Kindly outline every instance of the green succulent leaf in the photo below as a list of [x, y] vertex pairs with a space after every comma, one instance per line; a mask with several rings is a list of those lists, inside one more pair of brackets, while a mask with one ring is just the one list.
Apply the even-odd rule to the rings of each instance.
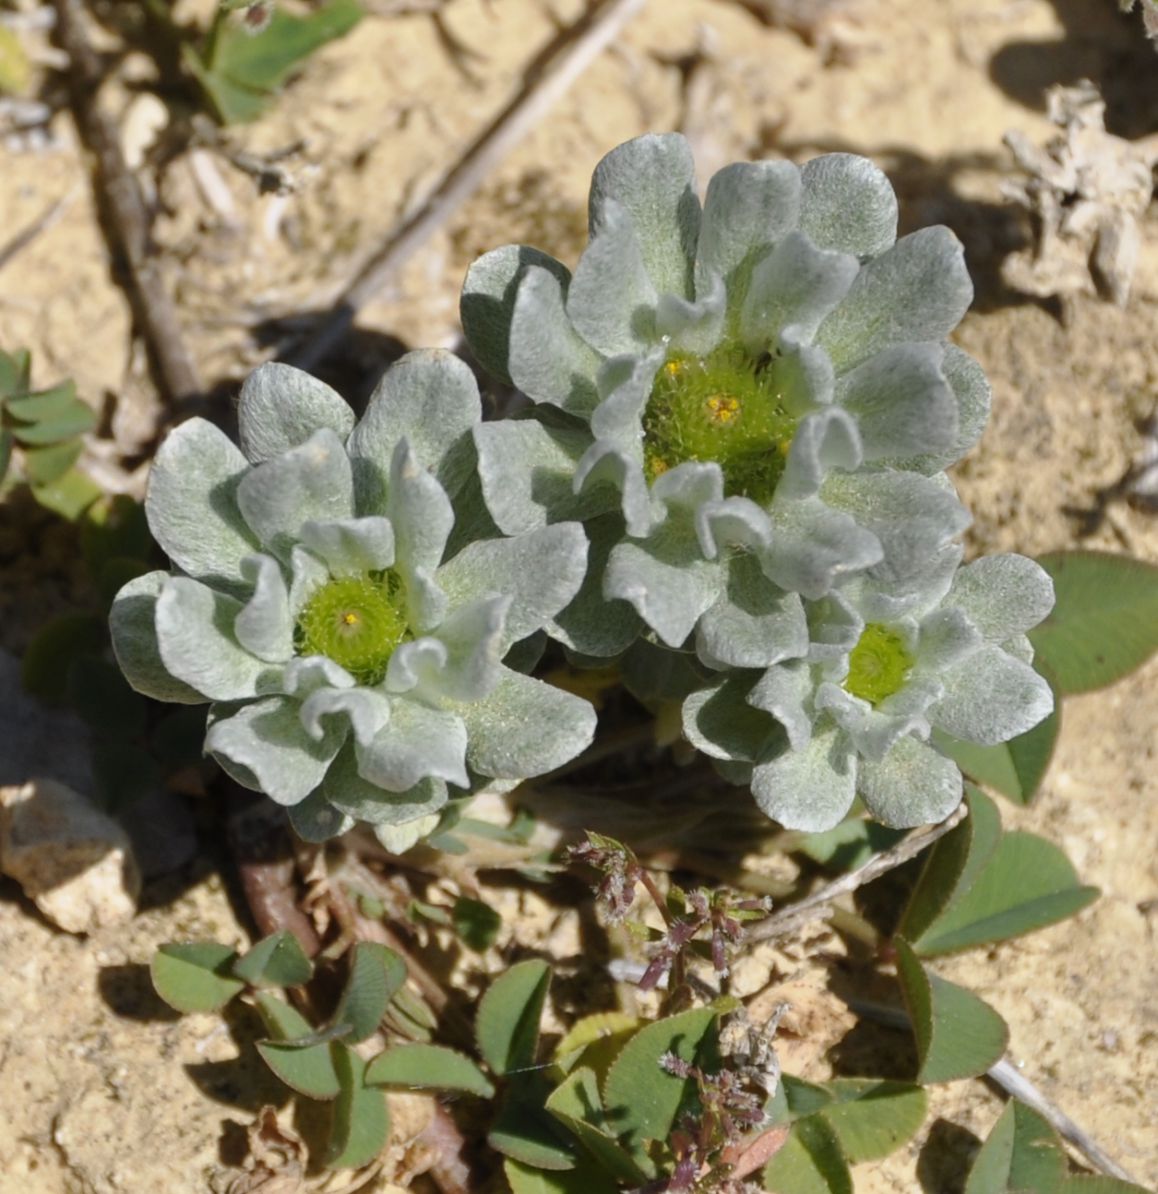
[[900, 938], [894, 940], [899, 978], [916, 1036], [920, 1066], [916, 1079], [922, 1083], [947, 1082], [983, 1074], [1003, 1055], [1008, 1043], [1008, 1029], [998, 1013], [972, 992], [937, 975], [924, 967], [908, 943]]
[[313, 966], [294, 934], [285, 929], [263, 938], [234, 965], [232, 973], [252, 987], [289, 987], [303, 985], [313, 976]]
[[763, 1173], [763, 1188], [775, 1194], [853, 1194], [852, 1178], [836, 1132], [820, 1115], [811, 1115], [796, 1122], [786, 1142], [766, 1166]]
[[172, 943], [162, 945], [150, 960], [150, 972], [154, 988], [164, 1001], [178, 1011], [185, 1013], [205, 1013], [218, 1011], [244, 989], [244, 983], [230, 975], [231, 967], [238, 955], [230, 946], [206, 942], [202, 943]]
[[393, 1046], [369, 1062], [365, 1078], [366, 1085], [394, 1086], [409, 1089], [457, 1090], [489, 1098], [494, 1095], [494, 1086], [473, 1061], [457, 1051], [439, 1045], [415, 1043]]
[[494, 1073], [502, 1076], [534, 1065], [538, 1042], [540, 1020], [550, 981], [550, 968], [544, 961], [528, 960], [511, 967], [491, 985], [481, 999], [476, 1019], [476, 1036], [483, 1058]]
[[1122, 555], [1093, 551], [1070, 551], [1047, 554], [1038, 561], [1053, 579], [1056, 597], [1055, 609], [1029, 634], [1039, 661], [1054, 678], [1059, 692], [1065, 695], [1103, 688], [1130, 673], [1158, 650], [1158, 566]]
[[717, 1012], [712, 1008], [700, 1008], [682, 1013], [645, 1026], [625, 1045], [609, 1072], [603, 1089], [603, 1100], [610, 1122], [637, 1161], [643, 1153], [644, 1141], [667, 1139], [689, 1092], [690, 1080], [677, 1077], [663, 1069], [661, 1058], [671, 1055], [692, 1063], [712, 1032], [717, 1020]]
[[308, 1097], [323, 1100], [333, 1099], [338, 1095], [340, 1087], [331, 1043], [324, 1042], [302, 1046], [295, 1042], [311, 1038], [312, 1026], [295, 1009], [281, 999], [267, 992], [260, 992], [256, 998], [257, 1007], [272, 1039], [258, 1042], [258, 1052], [277, 1077], [293, 1090]]
[[340, 1088], [333, 1105], [330, 1138], [325, 1158], [326, 1164], [333, 1169], [357, 1169], [372, 1162], [386, 1145], [390, 1125], [388, 1109], [384, 1093], [365, 1084], [366, 1062], [351, 1049], [341, 1044], [334, 1046], [334, 1065]]
[[972, 946], [1009, 939], [1067, 918], [1088, 905], [1099, 895], [1097, 888], [1080, 885], [1074, 869], [1060, 849], [1045, 840], [1025, 832], [1002, 834], [996, 808], [990, 798], [972, 788], [968, 797], [971, 816], [935, 846], [897, 930], [921, 957], [955, 952]]

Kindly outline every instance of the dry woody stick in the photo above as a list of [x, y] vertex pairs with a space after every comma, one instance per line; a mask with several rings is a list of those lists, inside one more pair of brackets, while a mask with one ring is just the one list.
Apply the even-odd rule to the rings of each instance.
[[485, 128], [414, 215], [404, 220], [367, 261], [314, 334], [289, 357], [289, 363], [307, 370], [317, 365], [344, 339], [360, 310], [379, 295], [395, 272], [451, 218], [507, 155], [514, 149], [643, 7], [646, 0], [608, 0], [561, 34], [541, 71], [528, 79], [513, 100]]
[[74, 118], [82, 141], [94, 158], [94, 186], [104, 217], [105, 231], [114, 260], [123, 265], [124, 283], [140, 333], [146, 342], [163, 399], [171, 404], [197, 397], [202, 389], [194, 363], [184, 344], [176, 311], [167, 291], [156, 254], [152, 251], [149, 213], [136, 180], [124, 160], [116, 129], [97, 103], [104, 72], [84, 30], [85, 12], [81, 0], [55, 0], [57, 39], [72, 63], [67, 75]]

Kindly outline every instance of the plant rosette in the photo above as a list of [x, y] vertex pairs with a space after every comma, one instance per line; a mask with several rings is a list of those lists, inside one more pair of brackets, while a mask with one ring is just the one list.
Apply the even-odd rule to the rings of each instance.
[[[664, 644], [677, 648], [699, 627], [703, 657], [742, 666], [767, 666], [787, 657], [783, 638], [802, 623], [799, 600], [823, 598], [840, 579], [879, 564], [888, 551], [872, 528], [872, 487], [867, 479], [861, 507], [849, 502], [845, 478], [903, 470], [911, 518], [890, 528], [913, 559], [937, 549], [945, 529], [921, 514], [939, 499], [935, 475], [976, 443], [989, 413], [989, 388], [978, 364], [944, 340], [970, 305], [972, 290], [959, 242], [946, 227], [929, 228], [896, 240], [897, 200], [884, 174], [865, 158], [835, 153], [798, 166], [780, 161], [733, 164], [710, 179], [702, 206], [696, 194], [691, 151], [682, 136], [639, 137], [610, 152], [595, 170], [590, 198], [590, 241], [574, 272], [534, 248], [510, 245], [486, 254], [470, 268], [461, 303], [467, 341], [483, 366], [534, 401], [530, 417], [478, 425], [475, 432], [484, 499], [499, 528], [515, 534], [570, 518], [584, 519], [592, 544], [592, 572], [576, 604], [557, 622], [558, 637], [580, 653], [610, 656], [628, 646], [644, 622]], [[734, 568], [751, 556], [766, 579], [764, 657], [722, 655], [718, 622], [733, 623], [743, 612], [730, 595]]]
[[587, 543], [579, 523], [561, 523], [505, 538], [477, 539], [447, 553], [455, 519], [451, 502], [473, 472], [472, 429], [480, 417], [480, 398], [470, 369], [449, 353], [423, 350], [404, 357], [384, 376], [360, 421], [339, 394], [302, 372], [275, 363], [258, 369], [242, 388], [239, 411], [240, 449], [214, 425], [197, 418], [180, 425], [164, 442], [153, 465], [145, 506], [150, 529], [177, 569], [135, 578], [119, 592], [110, 617], [115, 656], [132, 686], [150, 698], [187, 703], [210, 701], [206, 750], [239, 782], [286, 806], [299, 834], [318, 841], [367, 821], [390, 848], [402, 849], [433, 828], [451, 785], [462, 790], [515, 782], [553, 769], [586, 748], [596, 720], [589, 703], [503, 665], [511, 646], [540, 630], [573, 598], [585, 573]]
[[697, 748], [715, 759], [727, 778], [749, 784], [760, 809], [787, 828], [810, 831], [829, 830], [843, 819], [858, 793], [874, 818], [892, 827], [907, 828], [941, 820], [959, 804], [964, 786], [958, 766], [926, 742], [933, 728], [980, 745], [995, 745], [1028, 731], [1052, 712], [1052, 689], [1032, 667], [1033, 650], [1026, 635], [1053, 607], [1053, 584], [1035, 562], [1014, 554], [986, 557], [959, 569], [949, 551], [929, 567], [924, 590], [912, 588], [901, 600], [870, 578], [856, 578], [809, 609], [811, 643], [806, 657], [773, 666], [762, 673], [734, 671], [686, 698], [683, 708], [684, 733]]

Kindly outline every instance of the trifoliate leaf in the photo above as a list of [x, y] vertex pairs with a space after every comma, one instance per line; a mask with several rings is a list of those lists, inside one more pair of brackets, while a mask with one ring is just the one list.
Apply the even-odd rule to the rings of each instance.
[[150, 961], [150, 972], [154, 987], [163, 1000], [177, 1010], [186, 1013], [218, 1011], [244, 988], [244, 983], [230, 974], [232, 965], [238, 954], [228, 946], [215, 943], [177, 943], [162, 945]]

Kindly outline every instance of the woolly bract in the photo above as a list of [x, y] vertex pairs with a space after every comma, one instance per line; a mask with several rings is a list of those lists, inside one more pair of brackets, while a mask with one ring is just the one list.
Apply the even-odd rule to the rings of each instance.
[[688, 697], [683, 706], [684, 733], [700, 750], [720, 761], [731, 778], [747, 780], [760, 807], [785, 827], [812, 831], [831, 828], [844, 817], [858, 792], [873, 817], [893, 827], [915, 826], [945, 818], [962, 799], [962, 780], [958, 767], [926, 742], [934, 729], [978, 744], [995, 745], [1027, 731], [1049, 714], [1054, 700], [1048, 684], [1030, 667], [1033, 653], [1025, 632], [1043, 619], [1053, 605], [1053, 582], [1037, 564], [1016, 554], [987, 557], [958, 570], [959, 549], [949, 546], [902, 598], [872, 580], [853, 581], [810, 609], [811, 641], [805, 656], [758, 672], [733, 672]]
[[[470, 269], [462, 298], [463, 328], [480, 363], [535, 402], [531, 418], [480, 424], [475, 430], [482, 490], [492, 517], [506, 533], [522, 533], [574, 517], [585, 520], [592, 543], [592, 568], [579, 600], [557, 621], [556, 634], [581, 654], [612, 656], [630, 644], [644, 624], [665, 644], [678, 648], [694, 630], [704, 662], [761, 667], [801, 653], [802, 599], [821, 599], [845, 578], [880, 564], [886, 552], [872, 509], [848, 503], [844, 477], [905, 472], [912, 507], [945, 506], [931, 477], [975, 443], [988, 415], [989, 390], [977, 363], [944, 340], [970, 305], [972, 289], [958, 240], [945, 228], [928, 228], [896, 241], [896, 199], [885, 176], [867, 159], [838, 153], [798, 166], [784, 161], [734, 164], [710, 179], [702, 205], [697, 195], [690, 149], [682, 136], [641, 136], [613, 150], [596, 168], [590, 196], [590, 241], [574, 272], [532, 247], [506, 246], [485, 255]], [[955, 511], [941, 528], [924, 518], [903, 551], [919, 556], [922, 536], [958, 530]], [[728, 629], [755, 616], [761, 625], [730, 651]], [[755, 615], [736, 594], [751, 588], [762, 577]], [[893, 540], [909, 535], [903, 517], [886, 531]]]
[[240, 449], [211, 423], [193, 418], [168, 435], [154, 462], [146, 502], [149, 526], [176, 570], [143, 575], [120, 590], [110, 615], [114, 647], [120, 666], [135, 689], [158, 700], [211, 704], [205, 748], [239, 782], [288, 807], [295, 827], [307, 838], [324, 839], [365, 820], [393, 848], [403, 848], [432, 827], [451, 787], [470, 791], [492, 780], [510, 783], [553, 769], [582, 751], [593, 735], [594, 713], [586, 702], [503, 665], [509, 648], [537, 632], [571, 601], [584, 576], [587, 544], [582, 528], [573, 521], [447, 548], [456, 523], [451, 501], [469, 479], [473, 463], [471, 433], [481, 414], [477, 388], [467, 367], [447, 352], [408, 354], [386, 374], [357, 424], [351, 408], [329, 387], [285, 365], [264, 365], [246, 381], [239, 404]]

